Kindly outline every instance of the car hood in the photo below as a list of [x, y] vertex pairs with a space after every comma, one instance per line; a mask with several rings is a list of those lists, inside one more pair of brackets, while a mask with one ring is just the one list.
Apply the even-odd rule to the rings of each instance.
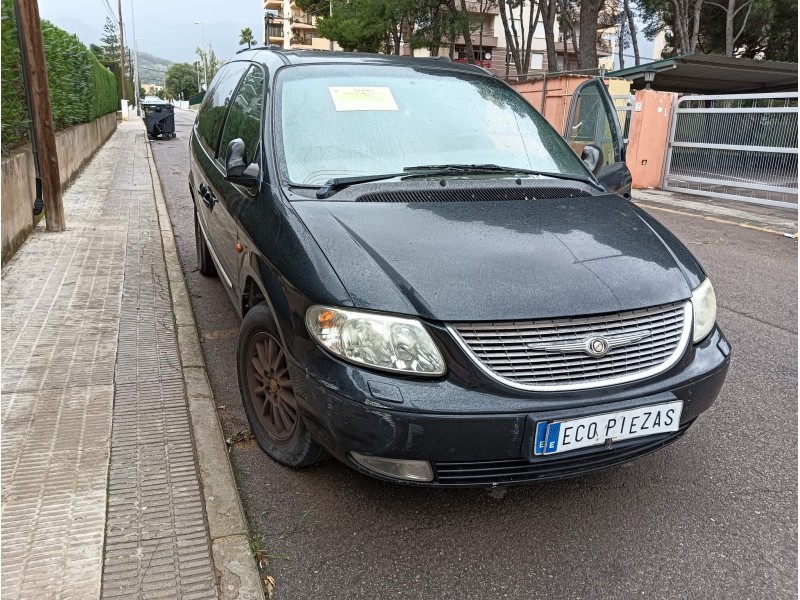
[[615, 195], [555, 200], [481, 202], [360, 203], [356, 202], [295, 202], [293, 206], [329, 260], [357, 308], [406, 314], [442, 321], [516, 320], [604, 313], [663, 304], [689, 298], [692, 290], [672, 247], [654, 230], [632, 204]]

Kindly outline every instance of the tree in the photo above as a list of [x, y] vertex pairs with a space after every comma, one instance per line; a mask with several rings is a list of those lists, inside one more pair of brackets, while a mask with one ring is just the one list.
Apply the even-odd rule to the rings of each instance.
[[[465, 49], [466, 59], [469, 64], [474, 63], [475, 59], [475, 55], [472, 42], [472, 33], [466, 4], [466, 0], [460, 0], [460, 10], [456, 7], [455, 0], [451, 0], [449, 7], [453, 17], [454, 22], [459, 24], [458, 25], [465, 42]], [[453, 40], [451, 44], [455, 42]]]
[[[727, 6], [719, 3], [708, 0], [708, 4], [719, 8], [724, 11], [726, 16], [725, 23], [725, 56], [734, 56], [734, 47], [735, 43], [741, 36], [744, 31], [753, 6], [754, 0], [743, 0], [737, 9], [737, 0], [727, 0]], [[737, 15], [746, 8], [747, 9], [741, 21], [741, 26], [737, 34], [734, 35], [734, 22]]]
[[247, 27], [242, 29], [240, 34], [239, 45], [247, 45], [249, 50], [252, 45], [256, 43], [256, 39], [254, 37], [252, 29], [249, 27]]
[[701, 11], [704, 0], [671, 0], [675, 11], [675, 27], [680, 50], [681, 53], [686, 54], [694, 53], [698, 43]]
[[[744, 9], [748, 0], [738, 0], [734, 7], [732, 56], [789, 61], [797, 61], [797, 0], [756, 0]], [[643, 31], [650, 40], [661, 32], [665, 32], [666, 46], [664, 56], [685, 51], [673, 0], [637, 0], [639, 16], [644, 23]], [[728, 0], [713, 0], [724, 3], [724, 11], [713, 6], [703, 12], [697, 30], [696, 48], [705, 53], [728, 54], [729, 22]]]
[[208, 81], [204, 82], [208, 90], [208, 86], [216, 73], [225, 61], [221, 59], [217, 59], [211, 43], [209, 41], [208, 48], [208, 52], [199, 47], [196, 48], [195, 52], [199, 57], [201, 64], [204, 68], [201, 72], [205, 74], [207, 72]]
[[548, 71], [554, 72], [559, 70], [555, 42], [555, 35], [554, 30], [557, 11], [557, 0], [539, 0], [539, 5], [542, 15], [541, 15], [545, 36], [546, 49], [547, 55]]
[[635, 66], [640, 65], [640, 58], [638, 42], [638, 34], [635, 19], [630, 4], [630, 0], [624, 0], [623, 12], [627, 18], [629, 29], [629, 33], [634, 53]]
[[165, 74], [165, 83], [168, 94], [174, 98], [182, 98], [186, 99], [197, 93], [197, 73], [194, 65], [186, 63], [174, 63], [168, 68]]
[[426, 48], [434, 56], [438, 56], [443, 43], [448, 44], [452, 34], [452, 13], [448, 8], [449, 2], [445, 0], [428, 0], [420, 3], [416, 17], [416, 27], [410, 39], [410, 43], [412, 51], [417, 48]]
[[[519, 79], [525, 79], [529, 71], [533, 38], [533, 34], [540, 17], [543, 2], [537, 3], [535, 10], [533, 0], [529, 4], [524, 0], [499, 0], [500, 13], [506, 37], [508, 51], [511, 53]], [[525, 15], [527, 7], [527, 36], [525, 28]], [[519, 17], [514, 16], [514, 9], [518, 9]], [[520, 27], [518, 32], [516, 22], [519, 21]]]
[[349, 1], [338, 0], [333, 3], [332, 14], [326, 16], [326, 12], [319, 4], [309, 5], [318, 7], [310, 11], [318, 11], [317, 28], [321, 36], [337, 42], [346, 51], [370, 52], [375, 53], [379, 52], [387, 39], [388, 29], [383, 3], [370, 0], [357, 0]]
[[120, 39], [118, 33], [118, 23], [107, 16], [103, 29], [103, 34], [100, 39], [101, 44], [99, 47], [102, 53], [101, 60], [117, 62], [120, 60]]
[[636, 23], [630, 5], [630, 0], [624, 0], [618, 16], [618, 43], [619, 69], [625, 69], [625, 56], [624, 51], [629, 45], [633, 47], [635, 65], [639, 66], [640, 62]]
[[577, 53], [578, 57], [578, 69], [596, 69], [598, 65], [597, 43], [598, 21], [602, 0], [580, 0], [579, 25], [579, 35], [577, 41], [574, 36], [572, 40], [578, 43]]
[[317, 15], [317, 28], [321, 36], [337, 42], [345, 51], [380, 52], [399, 54], [403, 37], [410, 38], [417, 27], [416, 15], [422, 12], [427, 0], [420, 3], [412, 0], [298, 0], [297, 5], [306, 12]]

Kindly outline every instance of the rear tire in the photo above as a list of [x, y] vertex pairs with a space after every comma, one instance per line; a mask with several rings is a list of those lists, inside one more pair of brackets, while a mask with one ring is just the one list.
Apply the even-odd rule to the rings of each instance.
[[238, 376], [242, 401], [251, 430], [259, 446], [274, 460], [291, 467], [304, 467], [312, 465], [322, 459], [327, 454], [313, 439], [305, 426], [297, 401], [287, 359], [275, 322], [267, 305], [262, 302], [250, 309], [243, 320], [239, 333], [237, 357]]
[[197, 259], [199, 272], [203, 275], [209, 277], [216, 275], [216, 268], [213, 262], [210, 251], [200, 228], [199, 222], [196, 210], [194, 212], [194, 221], [196, 244]]

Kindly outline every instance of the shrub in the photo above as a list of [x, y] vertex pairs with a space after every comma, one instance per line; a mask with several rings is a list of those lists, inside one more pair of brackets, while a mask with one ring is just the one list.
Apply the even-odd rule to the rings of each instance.
[[[80, 123], [88, 122], [118, 109], [119, 103], [116, 80], [112, 72], [100, 63], [95, 56], [75, 35], [67, 33], [47, 21], [41, 22], [54, 127], [58, 130]], [[2, 44], [1, 50], [2, 106], [2, 153], [26, 141], [28, 134], [28, 117], [22, 80], [20, 55], [12, 0], [2, 0]]]

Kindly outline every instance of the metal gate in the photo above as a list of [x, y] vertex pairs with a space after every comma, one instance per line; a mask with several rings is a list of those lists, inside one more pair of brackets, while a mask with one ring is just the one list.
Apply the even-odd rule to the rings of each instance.
[[630, 94], [626, 94], [622, 95], [613, 95], [612, 100], [615, 106], [621, 130], [623, 133], [624, 143], [626, 147], [628, 143], [634, 102], [634, 95]]
[[687, 96], [678, 99], [673, 109], [669, 141], [662, 183], [662, 189], [795, 209], [798, 205], [798, 93], [773, 93], [772, 94]]

